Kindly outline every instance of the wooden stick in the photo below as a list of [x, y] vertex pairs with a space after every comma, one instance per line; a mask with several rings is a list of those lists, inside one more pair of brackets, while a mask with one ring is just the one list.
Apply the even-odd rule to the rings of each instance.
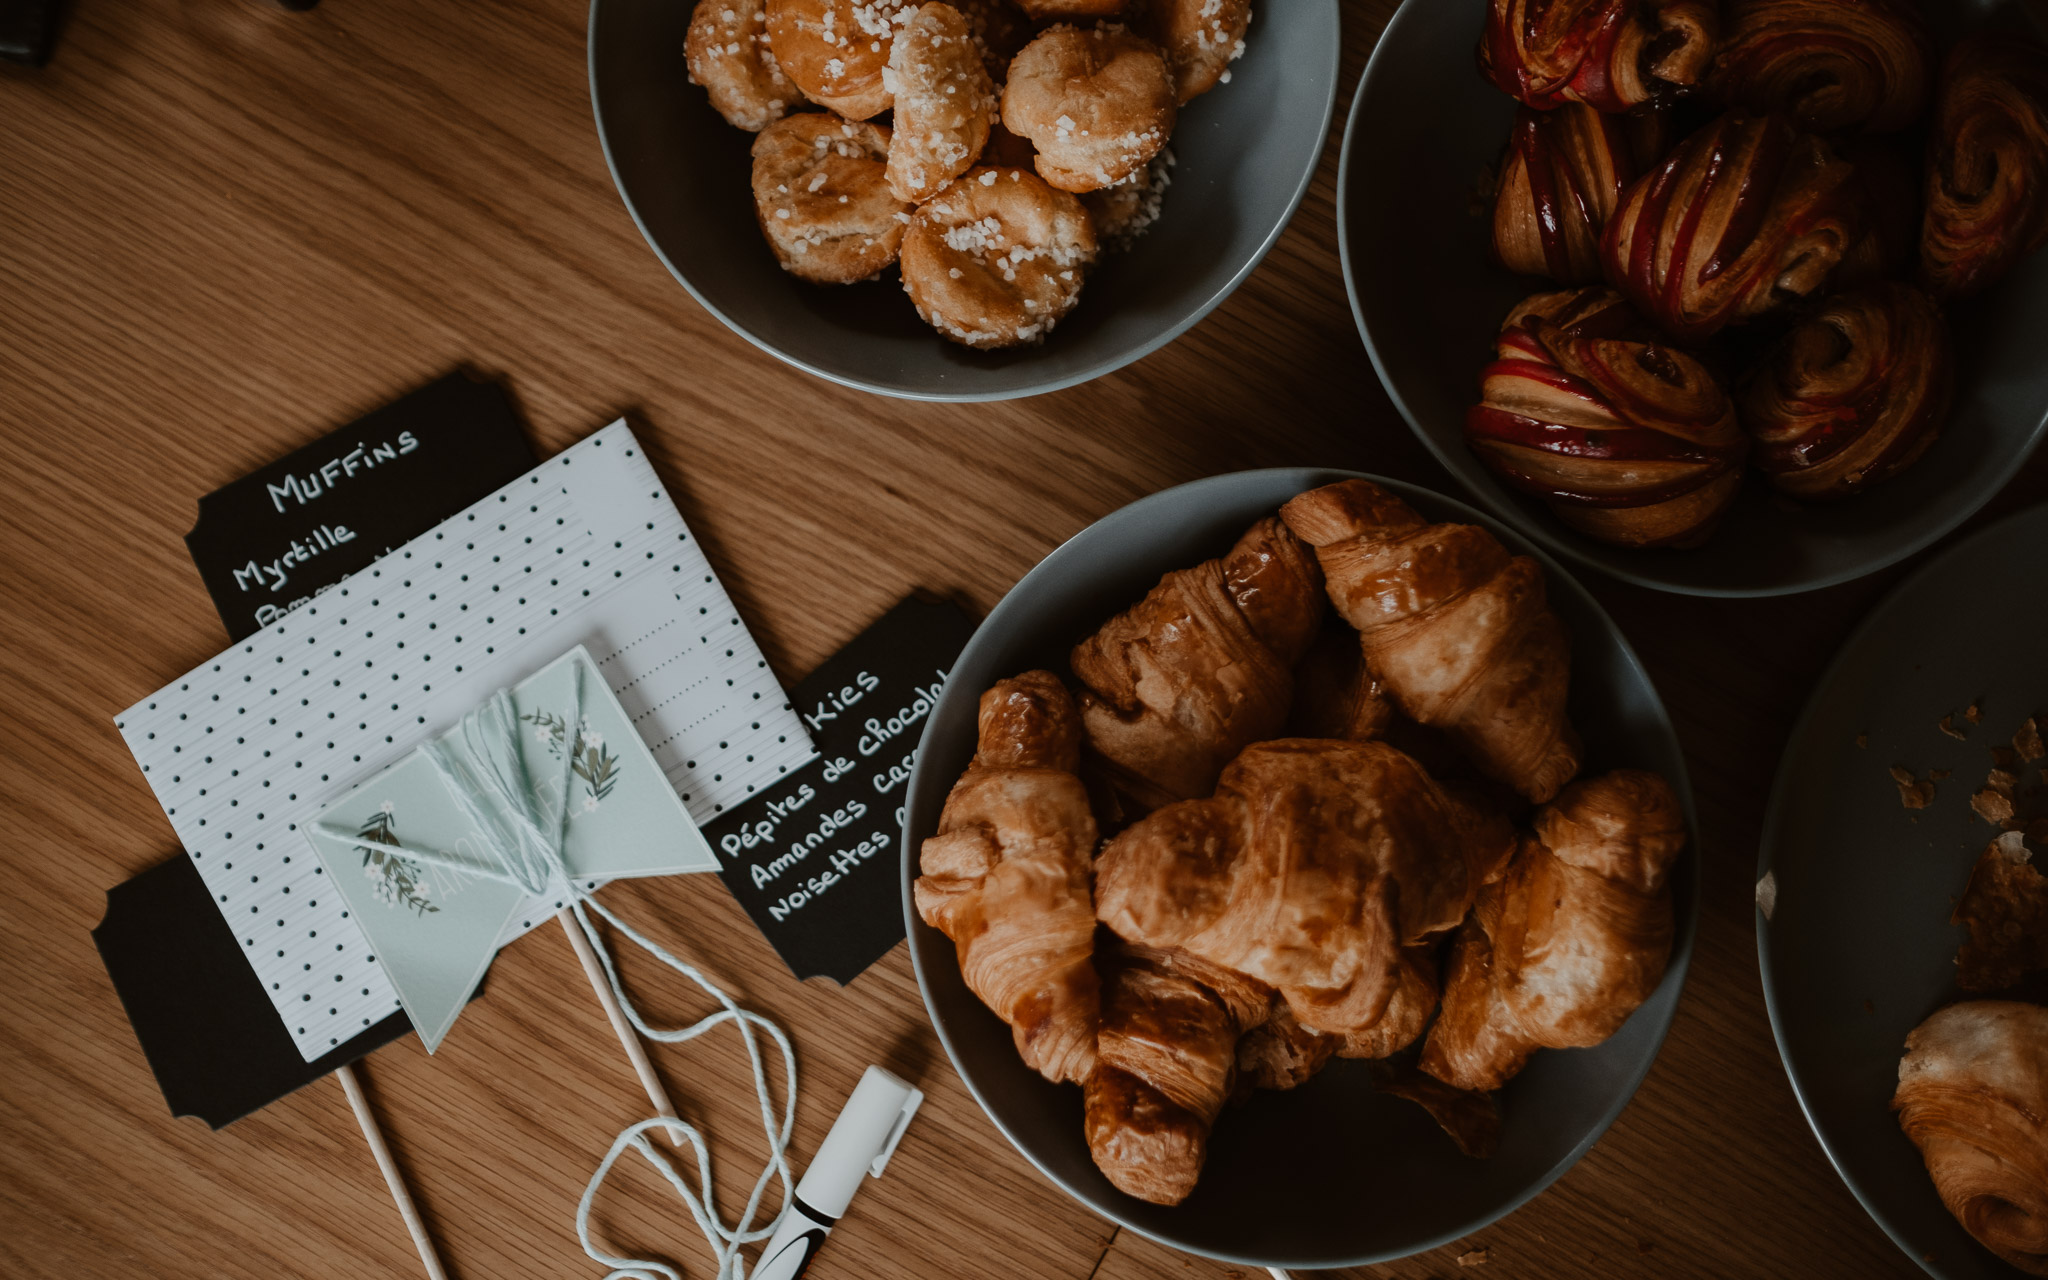
[[[643, 1086], [657, 1116], [672, 1120], [679, 1118], [636, 1032], [620, 1006], [615, 993], [589, 941], [569, 908], [562, 908], [555, 917], [568, 935], [589, 980]], [[672, 1145], [680, 1147], [685, 1141], [679, 1129], [664, 1127]]]
[[394, 1158], [389, 1150], [368, 1100], [352, 1066], [344, 1064], [334, 1072], [340, 1080], [375, 1161], [382, 1172], [390, 1192], [412, 1237], [429, 1280], [447, 1280], [433, 1244]]

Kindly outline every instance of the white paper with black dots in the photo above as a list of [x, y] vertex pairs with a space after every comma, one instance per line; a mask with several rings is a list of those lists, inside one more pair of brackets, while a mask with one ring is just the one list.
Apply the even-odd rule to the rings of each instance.
[[[629, 429], [615, 422], [116, 717], [121, 732], [303, 1054], [310, 1060], [399, 1007], [389, 983], [297, 828], [300, 821], [448, 727], [495, 690], [513, 684], [579, 642], [586, 645], [694, 819], [701, 824], [802, 765], [814, 754], [808, 735]], [[551, 904], [536, 903], [505, 941], [551, 915]]]

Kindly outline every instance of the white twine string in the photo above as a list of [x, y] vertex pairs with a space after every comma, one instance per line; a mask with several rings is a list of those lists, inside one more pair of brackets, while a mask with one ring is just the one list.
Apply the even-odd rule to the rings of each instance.
[[[694, 1125], [662, 1117], [637, 1122], [618, 1134], [584, 1190], [576, 1215], [577, 1237], [588, 1257], [610, 1269], [605, 1280], [683, 1280], [681, 1271], [663, 1262], [610, 1255], [593, 1240], [589, 1221], [596, 1195], [626, 1149], [638, 1151], [675, 1189], [706, 1239], [717, 1265], [716, 1280], [745, 1280], [742, 1246], [768, 1239], [788, 1209], [793, 1189], [787, 1158], [797, 1087], [795, 1055], [786, 1033], [774, 1021], [741, 1007], [697, 969], [634, 929], [571, 878], [562, 855], [573, 739], [564, 743], [558, 790], [565, 800], [554, 822], [546, 823], [517, 742], [517, 717], [508, 694], [501, 690], [461, 721], [455, 733], [421, 747], [491, 855], [482, 861], [365, 837], [322, 823], [321, 832], [338, 840], [509, 883], [539, 897], [557, 882], [567, 886], [572, 914], [595, 952], [623, 1012], [641, 1035], [661, 1043], [682, 1043], [729, 1021], [740, 1031], [752, 1070], [769, 1156], [736, 1223], [729, 1228], [718, 1216], [708, 1138]], [[647, 1023], [630, 999], [591, 912], [713, 998], [721, 1008], [686, 1027], [662, 1028]], [[645, 1137], [648, 1131], [664, 1126], [688, 1141], [696, 1155], [697, 1185], [694, 1189]], [[779, 1127], [768, 1071], [755, 1031], [769, 1034], [781, 1053], [786, 1084]], [[782, 1208], [765, 1226], [753, 1227], [771, 1177], [782, 1183]], [[580, 724], [582, 666], [575, 668], [569, 730]]]

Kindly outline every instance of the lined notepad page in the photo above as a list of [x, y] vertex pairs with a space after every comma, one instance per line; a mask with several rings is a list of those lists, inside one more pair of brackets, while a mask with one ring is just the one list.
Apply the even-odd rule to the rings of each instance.
[[585, 644], [692, 816], [701, 825], [804, 763], [814, 754], [806, 732], [629, 428], [615, 422], [117, 716], [116, 723], [302, 1053], [311, 1060], [398, 1008], [397, 997], [297, 827], [309, 815], [449, 727], [498, 688], [512, 685], [578, 643]]

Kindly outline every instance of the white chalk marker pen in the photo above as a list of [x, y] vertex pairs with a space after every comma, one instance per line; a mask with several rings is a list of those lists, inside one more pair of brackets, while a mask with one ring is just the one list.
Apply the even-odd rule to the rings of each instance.
[[752, 1274], [754, 1280], [800, 1280], [866, 1175], [879, 1178], [922, 1100], [922, 1093], [884, 1069], [871, 1065], [865, 1072], [797, 1186], [788, 1211], [761, 1254]]

